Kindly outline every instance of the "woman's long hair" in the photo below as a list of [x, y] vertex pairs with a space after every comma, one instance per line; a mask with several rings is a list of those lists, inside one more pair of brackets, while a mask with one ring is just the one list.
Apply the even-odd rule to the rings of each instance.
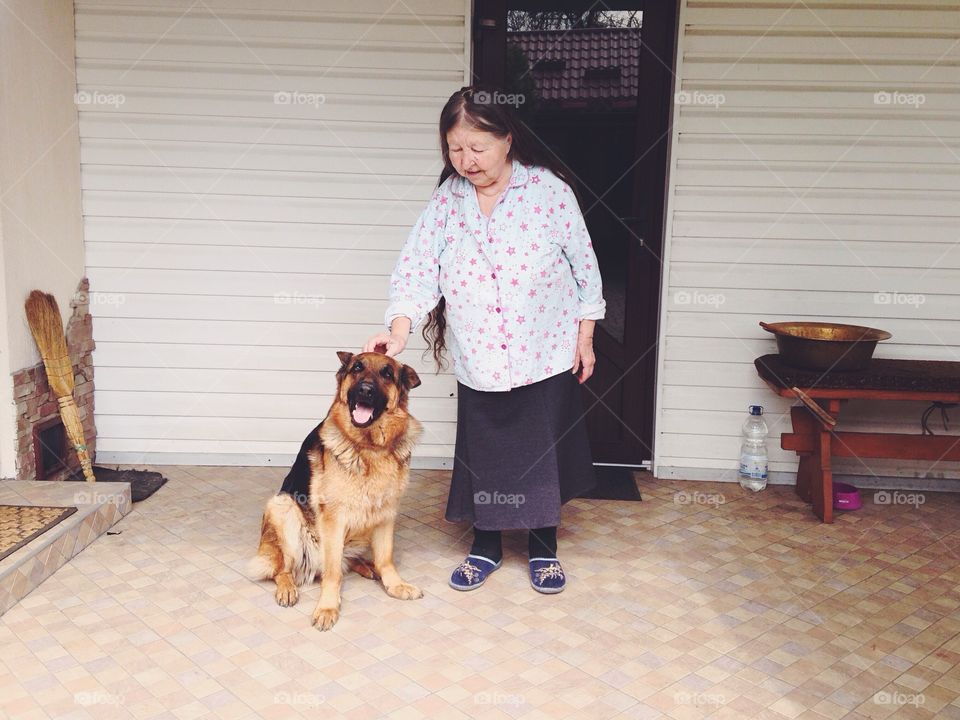
[[[444, 165], [438, 181], [438, 186], [457, 171], [449, 159], [448, 132], [460, 123], [502, 139], [511, 136], [511, 145], [508, 154], [508, 160], [547, 168], [568, 185], [577, 197], [576, 187], [570, 172], [553, 152], [546, 147], [516, 115], [509, 104], [497, 100], [506, 99], [506, 94], [497, 89], [470, 85], [454, 93], [446, 103], [440, 115], [439, 128], [440, 143]], [[422, 331], [424, 339], [436, 362], [438, 369], [444, 366], [445, 336], [446, 325], [445, 308], [446, 301], [443, 297], [429, 314]]]

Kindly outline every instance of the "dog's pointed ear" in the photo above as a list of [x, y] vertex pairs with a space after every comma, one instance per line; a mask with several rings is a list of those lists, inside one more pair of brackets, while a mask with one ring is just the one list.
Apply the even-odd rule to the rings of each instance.
[[421, 385], [420, 378], [414, 369], [406, 365], [401, 365], [400, 377], [402, 385], [408, 390], [413, 389]]
[[346, 351], [337, 351], [337, 355], [341, 362], [342, 367], [346, 367], [352, 360], [354, 356], [353, 353]]

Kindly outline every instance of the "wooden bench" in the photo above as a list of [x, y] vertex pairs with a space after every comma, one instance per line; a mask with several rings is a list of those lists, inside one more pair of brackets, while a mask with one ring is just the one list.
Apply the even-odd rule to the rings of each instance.
[[[799, 389], [835, 419], [839, 416], [842, 402], [853, 399], [915, 401], [960, 403], [960, 362], [880, 359], [873, 359], [867, 369], [862, 371], [823, 372], [796, 369], [783, 364], [776, 353], [757, 358], [754, 363], [760, 377], [781, 397], [800, 397], [794, 389]], [[798, 452], [800, 459], [795, 491], [804, 500], [812, 503], [814, 513], [824, 522], [833, 523], [833, 496], [832, 457], [887, 458], [939, 461], [960, 460], [960, 436], [836, 431], [814, 412], [802, 405], [791, 408], [792, 432], [781, 434], [781, 448]]]

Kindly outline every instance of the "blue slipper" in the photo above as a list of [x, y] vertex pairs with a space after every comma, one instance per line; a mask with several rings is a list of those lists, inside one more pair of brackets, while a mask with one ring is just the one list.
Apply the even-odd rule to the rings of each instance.
[[533, 588], [543, 594], [553, 594], [561, 592], [565, 586], [565, 577], [558, 558], [530, 558], [529, 563], [530, 581]]
[[478, 555], [470, 554], [453, 572], [449, 581], [449, 585], [456, 590], [463, 591], [473, 590], [481, 586], [492, 572], [501, 566], [502, 560], [495, 562], [488, 558]]

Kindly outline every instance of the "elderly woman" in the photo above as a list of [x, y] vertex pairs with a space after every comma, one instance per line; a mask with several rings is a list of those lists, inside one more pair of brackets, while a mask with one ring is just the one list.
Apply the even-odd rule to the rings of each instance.
[[452, 95], [442, 111], [439, 126], [444, 167], [437, 188], [405, 244], [392, 275], [385, 320], [388, 331], [371, 336], [363, 350], [396, 355], [404, 350], [410, 332], [426, 320], [423, 333], [439, 365], [448, 350], [458, 382], [458, 410], [454, 469], [445, 516], [448, 521], [472, 521], [474, 537], [468, 556], [453, 572], [449, 584], [457, 590], [475, 590], [502, 564], [501, 530], [528, 529], [529, 575], [533, 589], [545, 593], [561, 592], [566, 580], [556, 552], [561, 505], [595, 485], [579, 387], [593, 372], [595, 357], [592, 341], [595, 323], [605, 312], [597, 261], [570, 179], [560, 163], [515, 118], [508, 105], [490, 102], [503, 95], [466, 87]]

